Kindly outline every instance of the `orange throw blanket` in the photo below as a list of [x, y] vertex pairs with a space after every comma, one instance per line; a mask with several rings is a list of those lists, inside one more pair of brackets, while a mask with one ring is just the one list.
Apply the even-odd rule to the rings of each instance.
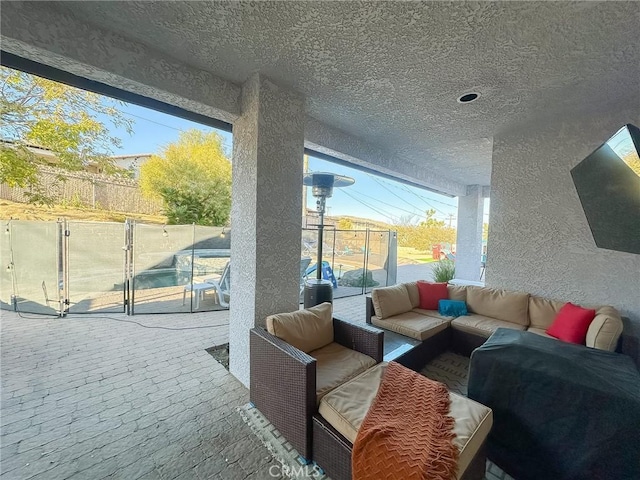
[[409, 479], [448, 480], [455, 478], [457, 468], [458, 448], [451, 442], [455, 436], [453, 432], [454, 419], [448, 415], [450, 401], [447, 388], [442, 384], [426, 378], [395, 362], [389, 362], [376, 397], [362, 423], [352, 451], [352, 480], [405, 480]]

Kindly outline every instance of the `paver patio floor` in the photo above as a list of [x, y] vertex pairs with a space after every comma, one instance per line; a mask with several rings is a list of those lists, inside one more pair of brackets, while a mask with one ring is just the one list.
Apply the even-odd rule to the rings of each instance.
[[145, 325], [181, 328], [191, 326], [218, 325], [214, 328], [186, 330], [160, 330], [89, 315], [63, 318], [23, 318], [12, 312], [2, 311], [2, 367], [1, 463], [2, 479], [99, 479], [103, 478], [136, 479], [219, 479], [269, 478], [268, 469], [273, 462], [267, 451], [251, 433], [234, 409], [248, 401], [248, 391], [204, 350], [208, 347], [228, 341], [228, 311], [186, 315], [111, 315], [121, 320], [135, 321]]
[[[111, 315], [107, 318], [96, 315], [71, 315], [65, 318], [52, 318], [2, 311], [1, 366], [1, 479], [8, 479], [151, 479], [255, 479], [272, 478], [268, 470], [275, 462], [241, 419], [235, 408], [248, 402], [248, 390], [208, 354], [204, 349], [228, 342], [228, 311], [172, 315]], [[357, 321], [364, 321], [364, 296], [335, 300], [336, 314]], [[147, 329], [131, 321], [151, 327], [181, 328], [211, 325], [216, 327], [184, 330]]]
[[[273, 478], [281, 469], [234, 409], [249, 402], [249, 391], [204, 350], [228, 342], [228, 311], [170, 315], [111, 315], [107, 318], [96, 315], [72, 315], [63, 319], [32, 316], [1, 311], [1, 352], [0, 479], [40, 480], [79, 479], [98, 480], [104, 478], [129, 480], [142, 479], [180, 480], [257, 479]], [[334, 312], [338, 317], [357, 322], [365, 322], [365, 296], [334, 300]], [[508, 477], [491, 464], [487, 479], [500, 480]], [[192, 328], [207, 325], [214, 328]]]

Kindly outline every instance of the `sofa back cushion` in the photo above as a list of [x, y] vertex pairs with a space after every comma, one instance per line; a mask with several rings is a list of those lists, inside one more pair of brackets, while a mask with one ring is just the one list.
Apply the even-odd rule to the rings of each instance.
[[375, 313], [377, 317], [383, 319], [411, 311], [413, 307], [407, 289], [404, 284], [400, 284], [392, 286], [373, 289], [371, 295]]
[[561, 308], [567, 302], [563, 302], [547, 299], [539, 296], [531, 295], [529, 298], [529, 313], [530, 327], [545, 330], [550, 327]]
[[484, 287], [468, 286], [466, 290], [467, 301], [467, 305], [471, 312], [520, 325], [529, 326], [528, 310], [529, 294], [527, 293], [488, 288]]
[[334, 335], [332, 313], [332, 303], [326, 302], [319, 305], [303, 310], [299, 310], [294, 312], [277, 314], [267, 317], [266, 321], [267, 331], [302, 351], [308, 353], [312, 351], [323, 347], [333, 342]]
[[623, 329], [623, 324], [619, 313], [614, 307], [608, 306], [597, 307], [595, 316], [588, 329], [585, 344], [589, 347], [610, 351], [615, 351], [618, 341]]
[[407, 291], [411, 302], [412, 308], [419, 308], [420, 300], [418, 287], [416, 282], [408, 282], [404, 284]]
[[447, 287], [449, 294], [449, 299], [452, 300], [462, 301], [466, 302], [467, 298], [467, 287], [462, 285], [452, 285], [448, 284]]

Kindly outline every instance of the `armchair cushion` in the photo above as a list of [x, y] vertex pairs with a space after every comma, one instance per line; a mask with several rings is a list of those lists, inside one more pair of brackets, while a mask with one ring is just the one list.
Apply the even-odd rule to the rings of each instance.
[[328, 302], [303, 310], [299, 310], [294, 312], [278, 314], [267, 317], [266, 322], [267, 331], [291, 345], [306, 353], [319, 349], [333, 342], [334, 338], [332, 311], [332, 305]]
[[310, 355], [316, 359], [316, 392], [317, 402], [319, 403], [323, 396], [335, 388], [363, 372], [377, 363], [374, 359], [357, 351], [347, 348], [337, 343], [332, 343], [310, 353]]

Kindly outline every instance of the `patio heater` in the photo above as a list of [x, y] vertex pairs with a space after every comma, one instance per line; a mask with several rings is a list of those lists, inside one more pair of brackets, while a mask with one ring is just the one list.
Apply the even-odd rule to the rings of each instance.
[[324, 218], [326, 203], [326, 199], [331, 197], [333, 192], [333, 188], [338, 188], [350, 186], [356, 181], [352, 178], [330, 173], [321, 172], [323, 173], [312, 173], [304, 175], [303, 184], [312, 187], [312, 195], [317, 198], [316, 205], [319, 214], [318, 235], [317, 266], [315, 279], [309, 279], [305, 282], [304, 295], [304, 307], [307, 308], [326, 302], [332, 302], [333, 298], [333, 286], [331, 281], [322, 279], [323, 270], [322, 265], [323, 241]]

